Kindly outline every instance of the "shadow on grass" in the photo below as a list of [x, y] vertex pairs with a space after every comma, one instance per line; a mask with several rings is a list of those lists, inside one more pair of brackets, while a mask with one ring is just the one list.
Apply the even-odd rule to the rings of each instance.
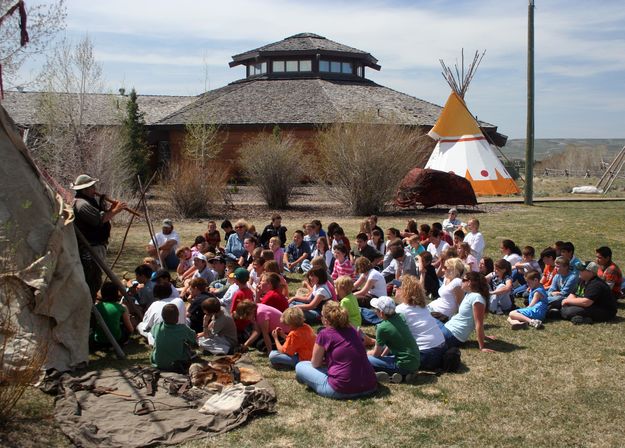
[[[609, 324], [623, 324], [621, 323], [625, 322], [625, 318], [617, 315], [612, 320], [604, 322], [602, 323]], [[625, 303], [621, 308], [625, 309]]]
[[[518, 345], [501, 339], [497, 339], [489, 341], [487, 348], [494, 350], [498, 352], [508, 353], [519, 350], [523, 350], [528, 347]], [[471, 348], [472, 349], [479, 350], [479, 346], [477, 341], [468, 341], [460, 348], [465, 349]]]

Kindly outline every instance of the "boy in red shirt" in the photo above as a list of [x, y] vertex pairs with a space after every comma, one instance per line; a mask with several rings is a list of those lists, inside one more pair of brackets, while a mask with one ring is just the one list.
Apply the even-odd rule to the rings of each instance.
[[[239, 288], [239, 289], [233, 296], [230, 310], [230, 314], [234, 317], [235, 312], [239, 303], [246, 301], [254, 302], [254, 296], [253, 291], [249, 288], [247, 283], [250, 275], [247, 269], [239, 267], [230, 275]], [[252, 322], [247, 319], [235, 319], [235, 324], [237, 331], [238, 340], [242, 343], [249, 337], [250, 331], [249, 327]]]

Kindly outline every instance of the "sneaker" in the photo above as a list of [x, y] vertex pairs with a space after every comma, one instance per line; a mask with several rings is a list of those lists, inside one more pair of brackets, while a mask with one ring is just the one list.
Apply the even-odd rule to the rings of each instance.
[[410, 373], [405, 376], [404, 380], [406, 383], [410, 383], [414, 381], [417, 377], [417, 374], [415, 373]]
[[398, 384], [402, 382], [403, 380], [403, 376], [399, 373], [395, 372], [390, 378], [390, 382], [396, 384]]
[[388, 373], [383, 371], [378, 371], [380, 372], [376, 372], [376, 377], [378, 382], [381, 383], [386, 383], [390, 381], [390, 377]]
[[593, 322], [592, 318], [578, 315], [571, 317], [571, 322], [576, 325], [583, 324], [592, 324]]
[[541, 320], [536, 319], [532, 319], [531, 321], [530, 319], [529, 326], [530, 326], [536, 329], [539, 329], [543, 327], [543, 324]]

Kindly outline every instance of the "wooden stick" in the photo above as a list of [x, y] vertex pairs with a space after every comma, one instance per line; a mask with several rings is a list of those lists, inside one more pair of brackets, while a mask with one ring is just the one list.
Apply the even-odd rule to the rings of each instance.
[[[113, 270], [123, 251], [131, 226], [133, 223], [135, 215], [132, 215], [128, 224], [118, 252], [115, 259], [111, 265], [110, 269]], [[141, 195], [135, 208], [139, 207], [148, 189], [151, 184], [157, 173], [158, 172], [154, 172], [154, 173], [146, 185], [144, 190], [140, 191]]]
[[[148, 207], [144, 196], [141, 202], [142, 202], [144, 210], [146, 222], [147, 224], [151, 239], [156, 250], [157, 255], [160, 262], [161, 268], [166, 269], [166, 267], [163, 260], [157, 244], [153, 229], [149, 215]], [[138, 184], [140, 189], [143, 190], [143, 186], [139, 175], [137, 175]]]

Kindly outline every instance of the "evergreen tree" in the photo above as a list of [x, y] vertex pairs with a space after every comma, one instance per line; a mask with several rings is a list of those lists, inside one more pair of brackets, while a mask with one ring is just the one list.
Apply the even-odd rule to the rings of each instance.
[[[146, 131], [145, 126], [144, 113], [140, 112], [137, 100], [137, 95], [134, 87], [130, 92], [126, 107], [126, 115], [122, 123], [122, 131], [124, 139], [124, 148], [133, 171], [140, 176], [142, 180], [145, 180], [149, 173], [149, 154], [146, 141]], [[138, 188], [136, 178], [133, 182], [134, 188]]]

